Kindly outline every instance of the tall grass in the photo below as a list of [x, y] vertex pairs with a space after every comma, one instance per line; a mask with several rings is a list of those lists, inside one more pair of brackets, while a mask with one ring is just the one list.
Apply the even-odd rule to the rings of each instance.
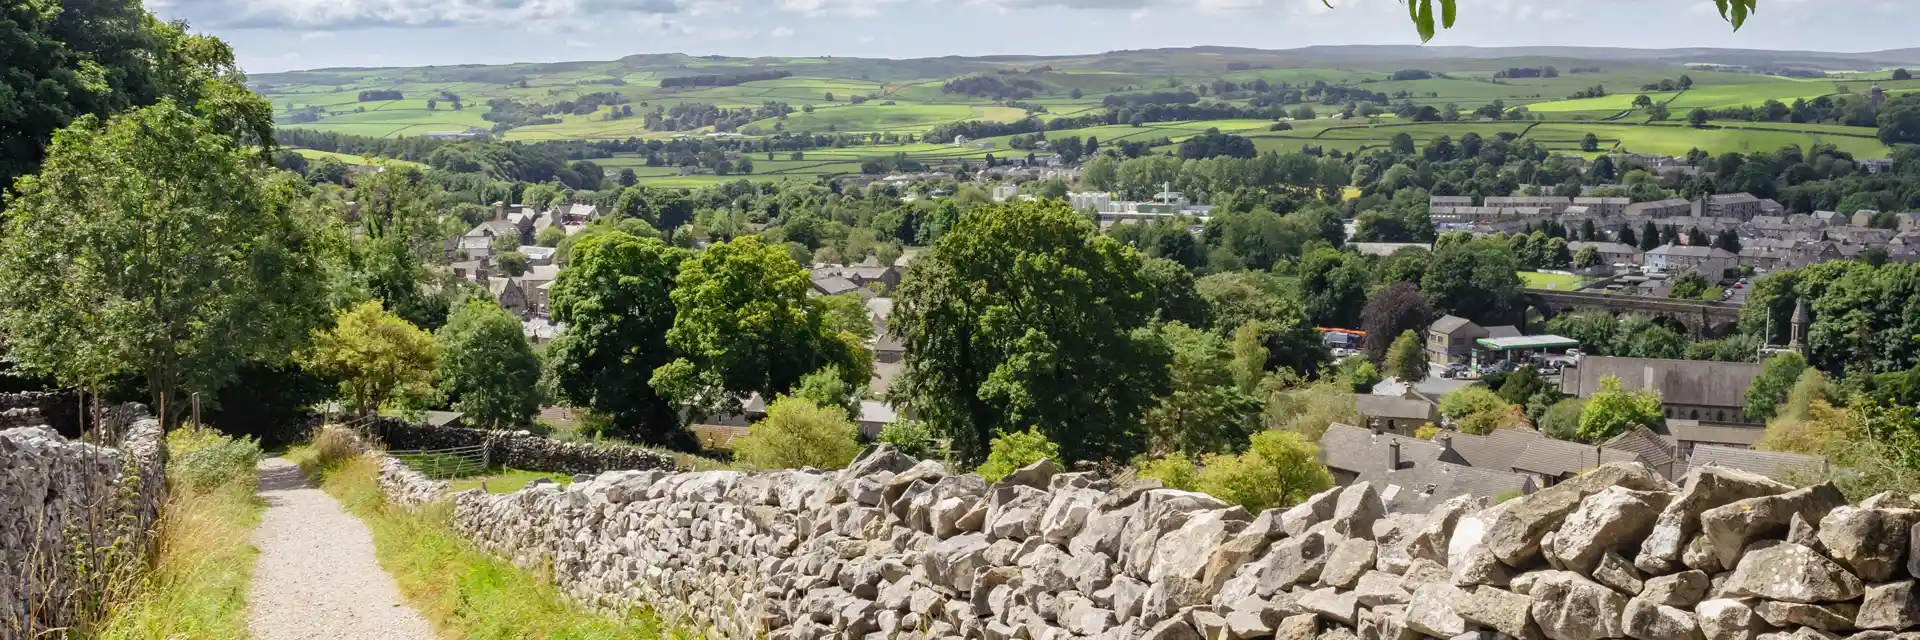
[[167, 472], [171, 490], [158, 522], [154, 564], [125, 599], [113, 604], [108, 615], [78, 637], [105, 640], [183, 640], [243, 638], [247, 635], [245, 599], [257, 550], [249, 541], [265, 507], [255, 496], [260, 448], [251, 440], [228, 438], [206, 428], [185, 427], [168, 435], [170, 457]]
[[668, 637], [652, 616], [639, 612], [623, 616], [606, 616], [574, 606], [541, 573], [526, 571], [477, 549], [458, 535], [452, 526], [451, 507], [444, 503], [413, 511], [388, 502], [378, 489], [378, 462], [372, 457], [352, 456], [325, 463], [318, 444], [293, 450], [289, 457], [302, 461], [320, 480], [322, 488], [369, 526], [380, 565], [393, 577], [409, 603], [433, 624], [440, 636], [476, 640], [547, 638], [558, 640], [603, 640]]

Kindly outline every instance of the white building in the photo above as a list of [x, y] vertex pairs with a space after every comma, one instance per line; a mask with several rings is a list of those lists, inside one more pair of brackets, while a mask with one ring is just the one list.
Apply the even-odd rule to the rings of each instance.
[[1015, 185], [1007, 183], [1003, 183], [996, 186], [992, 189], [991, 196], [994, 202], [1004, 202], [1015, 198], [1019, 193], [1019, 188]]
[[1071, 208], [1077, 211], [1091, 209], [1096, 212], [1107, 212], [1111, 210], [1113, 199], [1112, 193], [1102, 192], [1077, 192], [1067, 194]]

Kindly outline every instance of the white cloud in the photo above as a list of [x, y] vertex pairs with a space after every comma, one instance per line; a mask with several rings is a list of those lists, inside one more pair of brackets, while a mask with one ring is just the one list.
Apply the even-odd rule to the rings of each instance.
[[786, 38], [794, 35], [794, 30], [784, 26], [773, 28], [769, 34], [771, 37], [780, 38]]

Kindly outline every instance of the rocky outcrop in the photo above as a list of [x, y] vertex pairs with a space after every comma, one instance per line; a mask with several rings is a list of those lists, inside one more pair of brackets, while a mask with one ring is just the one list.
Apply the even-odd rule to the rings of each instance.
[[1206, 639], [1318, 639], [1517, 638], [1533, 640], [1821, 638], [1920, 631], [1910, 544], [1912, 499], [1885, 497], [1846, 507], [1828, 484], [1801, 489], [1714, 467], [1695, 469], [1677, 487], [1638, 465], [1607, 465], [1533, 495], [1495, 505], [1469, 498], [1446, 501], [1426, 513], [1390, 513], [1376, 489], [1364, 484], [1330, 490], [1291, 508], [1251, 514], [1206, 495], [1143, 484], [1124, 486], [1042, 462], [994, 484], [880, 447], [867, 450], [845, 471], [671, 473], [633, 470], [578, 476], [570, 487], [539, 483], [512, 495], [454, 494], [395, 463], [383, 467], [383, 488], [405, 501], [451, 499], [458, 529], [488, 550], [527, 565], [548, 565], [562, 588], [581, 602], [612, 609], [647, 605], [671, 621], [727, 638]]
[[[62, 637], [62, 630], [73, 625], [85, 600], [98, 596], [103, 581], [144, 560], [152, 529], [165, 496], [163, 431], [154, 419], [138, 419], [111, 429], [123, 435], [115, 447], [70, 441], [46, 425], [0, 430], [0, 639]], [[128, 410], [116, 415], [144, 418], [143, 414]]]

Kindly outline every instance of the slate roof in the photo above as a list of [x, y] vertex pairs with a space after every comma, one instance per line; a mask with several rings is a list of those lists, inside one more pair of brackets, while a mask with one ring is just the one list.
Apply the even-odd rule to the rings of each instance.
[[1498, 325], [1500, 326], [1485, 327], [1487, 334], [1486, 338], [1490, 339], [1511, 338], [1521, 337], [1523, 333], [1518, 327], [1511, 325]]
[[1668, 419], [1667, 428], [1672, 438], [1678, 441], [1742, 447], [1750, 447], [1758, 442], [1764, 435], [1764, 427], [1704, 425], [1695, 420]]
[[1734, 254], [1718, 248], [1684, 245], [1665, 245], [1647, 252], [1647, 255], [1681, 256], [1707, 258], [1735, 258]]
[[1619, 377], [1622, 389], [1658, 391], [1666, 404], [1738, 408], [1744, 411], [1746, 391], [1761, 370], [1761, 364], [1617, 357], [1583, 357], [1573, 371], [1563, 375], [1563, 392], [1580, 397], [1588, 397], [1600, 390], [1602, 377]]
[[1678, 459], [1678, 451], [1676, 446], [1664, 437], [1645, 427], [1636, 427], [1609, 440], [1601, 446], [1605, 448], [1627, 452], [1635, 455], [1656, 469], [1664, 468]]
[[[1530, 493], [1538, 488], [1531, 478], [1522, 474], [1488, 469], [1478, 469], [1447, 460], [1448, 451], [1434, 443], [1385, 433], [1377, 435], [1368, 429], [1334, 423], [1320, 440], [1322, 462], [1329, 467], [1355, 474], [1356, 480], [1376, 484], [1391, 511], [1424, 513], [1440, 502], [1457, 496], [1468, 495], [1492, 498], [1503, 493]], [[1400, 447], [1399, 468], [1391, 468], [1391, 447], [1396, 442]]]
[[836, 295], [861, 290], [863, 289], [846, 278], [835, 276], [820, 278], [812, 278], [813, 287], [823, 295]]
[[1472, 324], [1471, 320], [1451, 315], [1447, 315], [1435, 321], [1430, 327], [1430, 330], [1448, 334], [1450, 334], [1465, 326]]
[[1827, 468], [1827, 461], [1822, 457], [1791, 453], [1773, 452], [1708, 445], [1696, 445], [1690, 460], [1691, 466], [1714, 465], [1742, 470], [1774, 477], [1795, 472], [1816, 473]]
[[1421, 400], [1379, 395], [1361, 394], [1355, 396], [1356, 408], [1362, 416], [1373, 417], [1416, 420], [1432, 420], [1435, 410], [1434, 405]]
[[1552, 439], [1530, 429], [1498, 429], [1484, 436], [1461, 433], [1447, 433], [1452, 448], [1464, 462], [1475, 467], [1502, 471], [1515, 470], [1551, 476], [1560, 476], [1596, 467], [1603, 463], [1619, 461], [1640, 461], [1651, 467], [1656, 465], [1632, 452]]
[[488, 220], [477, 225], [464, 235], [471, 237], [478, 237], [487, 235], [496, 236], [510, 235], [518, 237], [520, 232], [515, 224], [506, 220]]

